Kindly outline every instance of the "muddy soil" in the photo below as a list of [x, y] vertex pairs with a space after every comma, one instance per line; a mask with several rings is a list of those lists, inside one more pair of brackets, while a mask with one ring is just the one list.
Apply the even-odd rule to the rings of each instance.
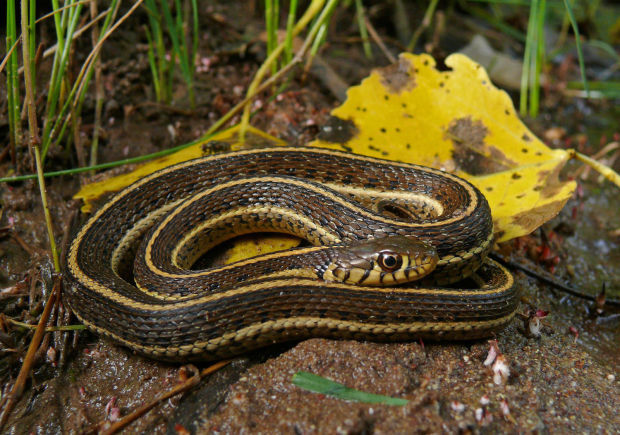
[[[620, 313], [607, 305], [599, 313], [592, 302], [569, 296], [515, 270], [516, 284], [522, 293], [521, 314], [530, 308], [548, 311], [540, 337], [532, 337], [518, 318], [495, 338], [511, 374], [496, 384], [492, 370], [483, 364], [492, 345], [486, 341], [458, 343], [376, 343], [315, 339], [263, 349], [237, 358], [189, 392], [164, 401], [128, 427], [127, 433], [204, 433], [310, 433], [505, 432], [619, 432]], [[144, 17], [136, 14], [106, 46], [103, 54], [106, 95], [100, 162], [113, 161], [169, 148], [195, 139], [242, 98], [253, 75], [264, 58], [264, 44], [260, 41], [261, 15], [255, 10], [240, 18], [232, 6], [218, 5], [202, 9], [200, 55], [207, 67], [198, 73], [197, 109], [189, 110], [183, 87], [176, 88], [174, 105], [154, 104], [143, 34], [135, 31]], [[26, 392], [19, 402], [6, 427], [9, 433], [78, 433], [96, 430], [101, 423], [124, 415], [178, 384], [185, 373], [179, 365], [165, 364], [142, 358], [87, 331], [61, 338], [59, 333], [45, 342], [58, 350], [53, 356], [44, 347]], [[532, 235], [502, 246], [501, 254], [595, 296], [605, 284], [609, 298], [619, 299], [620, 279], [620, 200], [616, 188], [590, 177], [557, 218]], [[41, 311], [41, 286], [28, 284], [51, 266], [37, 187], [31, 182], [0, 186], [2, 213], [0, 225], [15, 228], [0, 239], [0, 286], [14, 293], [0, 296], [2, 314], [33, 324]], [[339, 104], [337, 94], [319, 75], [298, 72], [278, 98], [261, 97], [251, 124], [293, 144], [303, 144], [317, 136], [331, 109]], [[561, 146], [578, 144], [587, 153], [595, 152], [601, 135], [618, 133], [618, 124], [589, 120], [584, 108], [603, 119], [618, 119], [613, 105], [604, 103], [575, 104], [558, 97], [561, 105], [574, 108], [557, 116], [558, 99], [543, 109], [547, 112], [532, 127], [539, 136], [560, 125], [567, 129]], [[292, 376], [302, 369], [364, 391], [409, 399], [409, 404], [399, 407], [349, 402], [302, 390], [292, 384]], [[358, 45], [337, 36], [322, 55], [347, 85], [357, 84], [373, 67], [386, 65], [379, 52], [373, 62], [365, 59]], [[62, 241], [77, 205], [71, 198], [88, 176], [49, 179], [48, 192], [57, 239]], [[3, 395], [16, 376], [30, 336], [7, 325], [12, 351], [0, 354]], [[76, 166], [74, 155], [58, 147], [51, 151], [49, 169]], [[88, 147], [93, 101], [88, 99], [82, 122], [84, 147]], [[560, 263], [545, 263], [539, 256], [541, 246], [547, 246]], [[8, 174], [12, 165], [4, 160], [0, 167], [0, 175]], [[76, 53], [76, 64], [88, 53], [86, 45]], [[347, 36], [353, 25], [341, 25], [341, 33]], [[569, 166], [565, 176], [573, 176], [576, 166]], [[112, 173], [130, 170], [125, 166]]]

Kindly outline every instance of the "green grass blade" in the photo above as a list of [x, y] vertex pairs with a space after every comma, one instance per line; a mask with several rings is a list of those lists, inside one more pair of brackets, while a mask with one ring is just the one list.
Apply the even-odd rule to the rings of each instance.
[[424, 30], [427, 29], [430, 24], [435, 13], [436, 8], [439, 0], [431, 0], [426, 10], [422, 21], [413, 34], [407, 46], [407, 51], [412, 51], [414, 50], [418, 40]]
[[372, 51], [370, 43], [367, 29], [365, 21], [365, 14], [363, 5], [361, 0], [355, 0], [356, 14], [360, 35], [362, 39], [362, 43], [364, 52], [367, 59], [373, 59]]
[[69, 8], [63, 11], [63, 15], [67, 14], [66, 27], [57, 33], [62, 33], [65, 42], [62, 48], [62, 50], [58, 49], [55, 54], [52, 72], [49, 84], [48, 98], [46, 112], [46, 118], [42, 140], [41, 156], [43, 163], [51, 142], [55, 139], [52, 134], [53, 126], [57, 117], [62, 115], [57, 111], [57, 107], [66, 101], [61, 94], [63, 91], [63, 81], [69, 63], [71, 51], [71, 43], [80, 18], [82, 4], [77, 3], [74, 8]]
[[[588, 84], [588, 92], [586, 95], [587, 98], [600, 98], [615, 99], [620, 98], [620, 81], [590, 81]], [[571, 81], [567, 83], [567, 89], [572, 90], [586, 91], [585, 90], [583, 82]]]
[[[280, 1], [278, 0], [274, 0], [274, 7], [273, 11], [274, 17], [274, 23], [276, 34], [275, 45], [274, 47], [278, 45], [278, 32], [280, 24]], [[276, 71], [277, 73], [277, 68], [274, 72], [274, 75]], [[273, 64], [276, 65], [276, 63]]]
[[531, 4], [531, 0], [470, 0], [468, 1], [475, 2], [483, 3], [500, 4], [504, 4], [520, 6], [527, 6]]
[[18, 50], [14, 49], [8, 54], [12, 47], [16, 44], [17, 38], [17, 26], [15, 4], [15, 0], [8, 0], [7, 4], [6, 43], [6, 52], [9, 57], [6, 64], [7, 84], [7, 97], [9, 125], [9, 135], [12, 153], [12, 158], [15, 159], [15, 154], [16, 150], [21, 144], [21, 136], [22, 134], [20, 112], [20, 92], [18, 68]]
[[[184, 79], [189, 82], [191, 79], [188, 67], [187, 58], [183, 56], [186, 52], [182, 46], [183, 42], [179, 35], [182, 34], [182, 29], [179, 29], [166, 0], [160, 1], [161, 8], [171, 41], [172, 41], [173, 48], [175, 55], [179, 58], [179, 62]], [[177, 11], [177, 15], [181, 13], [181, 11]]]
[[537, 9], [536, 13], [535, 46], [534, 64], [533, 67], [534, 72], [530, 84], [530, 102], [529, 113], [531, 117], [536, 117], [538, 114], [540, 98], [540, 78], [544, 61], [545, 48], [544, 45], [544, 28], [545, 20], [546, 0], [538, 0], [536, 5]]
[[[56, 171], [44, 172], [43, 177], [48, 178], [66, 175], [72, 175], [85, 172], [111, 168], [124, 165], [144, 162], [152, 159], [169, 155], [191, 146], [208, 142], [215, 133], [212, 133], [199, 138], [191, 142], [149, 154], [126, 159], [89, 166]], [[29, 174], [25, 175], [0, 178], [0, 183], [20, 182], [37, 178], [37, 174]]]
[[196, 63], [196, 59], [198, 51], [199, 38], [198, 36], [199, 30], [199, 26], [198, 7], [197, 0], [191, 0], [192, 12], [192, 50], [190, 64], [190, 69], [193, 83], [195, 77]]
[[287, 23], [285, 45], [285, 54], [286, 64], [290, 63], [293, 57], [293, 48], [292, 44], [293, 38], [293, 31], [295, 22], [298, 0], [291, 0], [289, 7], [289, 11], [287, 19]]
[[31, 65], [32, 77], [31, 77], [33, 89], [36, 96], [36, 68], [35, 70], [36, 55], [36, 0], [30, 0], [29, 11], [29, 24], [28, 29], [30, 33], [29, 38], [29, 48], [31, 61]]
[[[194, 50], [190, 53], [188, 47], [188, 42], [185, 36], [183, 17], [183, 9], [179, 0], [174, 0], [174, 17], [167, 0], [161, 0], [159, 4], [165, 25], [172, 44], [172, 51], [170, 54], [170, 59], [167, 63], [168, 67], [168, 77], [167, 88], [169, 91], [172, 87], [172, 79], [176, 59], [178, 59], [182, 77], [187, 86], [191, 106], [195, 107], [195, 102], [194, 85], [193, 81], [195, 68], [195, 57]], [[193, 26], [196, 30], [198, 26], [197, 19], [197, 3], [193, 1], [192, 5]], [[192, 42], [192, 46], [197, 48], [197, 36], [195, 36]]]
[[152, 52], [155, 60], [155, 67], [152, 68], [153, 80], [157, 101], [162, 102], [169, 102], [169, 98], [170, 93], [166, 86], [166, 78], [167, 63], [165, 57], [165, 48], [163, 42], [163, 35], [160, 23], [161, 18], [157, 13], [157, 8], [155, 4], [155, 0], [144, 0], [144, 7], [147, 13], [150, 31], [147, 30], [147, 40], [149, 40], [149, 52]]
[[528, 91], [531, 84], [531, 67], [533, 63], [533, 52], [535, 44], [535, 27], [537, 11], [537, 6], [538, 0], [533, 0], [530, 9], [530, 15], [529, 15], [523, 61], [523, 67], [521, 76], [520, 97], [520, 102], [519, 109], [521, 116], [527, 115], [528, 109]]
[[152, 76], [153, 84], [157, 101], [159, 102], [163, 101], [162, 97], [163, 97], [159, 77], [158, 67], [155, 56], [155, 47], [151, 33], [148, 26], [144, 26], [144, 28], [148, 43], [147, 55]]
[[338, 0], [329, 0], [322, 10], [319, 16], [314, 21], [308, 33], [307, 40], [312, 40], [311, 48], [309, 52], [310, 56], [314, 56], [327, 37], [327, 31], [331, 17], [335, 9], [338, 4]]
[[585, 64], [581, 47], [580, 36], [578, 27], [577, 22], [574, 16], [571, 4], [570, 4], [569, 0], [564, 0], [564, 4], [572, 27], [575, 35], [575, 39], [576, 47], [580, 69], [583, 85], [587, 95], [589, 91], [588, 86], [585, 70]]
[[320, 47], [326, 39], [327, 33], [327, 27], [330, 21], [327, 21], [320, 26], [311, 47], [310, 52], [310, 56], [315, 56], [317, 53]]
[[402, 406], [407, 404], [408, 400], [400, 398], [396, 398], [387, 396], [368, 393], [353, 389], [336, 382], [311, 373], [300, 371], [295, 374], [292, 380], [293, 384], [303, 389], [314, 392], [335, 397], [343, 400], [347, 400], [373, 404], [382, 404], [396, 406]]
[[590, 39], [589, 42], [590, 46], [594, 47], [604, 52], [612, 58], [615, 62], [620, 63], [620, 54], [615, 50], [613, 46], [603, 41]]
[[[130, 7], [120, 19], [113, 23], [120, 4], [120, 0], [114, 0], [111, 16], [107, 16], [101, 31], [97, 48], [92, 50], [81, 68], [71, 89], [55, 119], [48, 135], [43, 138], [44, 143], [50, 144], [52, 139], [56, 140], [60, 140], [64, 135], [70, 119], [71, 118], [65, 117], [71, 106], [78, 106], [80, 103], [80, 98], [86, 90], [88, 83], [85, 79], [91, 74], [94, 64], [93, 60], [98, 54], [103, 42], [113, 33], [115, 29], [131, 15], [141, 3], [136, 3]], [[106, 28], [110, 25], [109, 29]]]
[[[267, 36], [267, 57], [271, 54], [277, 45], [277, 32], [278, 28], [277, 23], [277, 19], [275, 13], [276, 8], [275, 3], [279, 0], [265, 0], [265, 25]], [[271, 66], [271, 70], [272, 74], [275, 74], [277, 70], [277, 64], [274, 62]]]
[[[100, 54], [97, 54], [93, 59], [84, 77], [80, 93], [76, 96], [78, 103], [73, 105], [78, 107], [76, 113], [81, 113], [83, 104], [86, 94], [86, 93], [95, 70], [95, 65]], [[120, 0], [112, 0], [107, 11], [106, 17], [102, 26], [99, 32], [99, 37], [97, 42], [101, 41], [102, 36], [106, 33], [114, 19], [115, 18], [120, 6]]]
[[[526, 42], [526, 35], [522, 32], [511, 26], [505, 23], [494, 15], [488, 12], [482, 8], [475, 6], [468, 5], [469, 2], [466, 3], [467, 7], [466, 10], [474, 16], [479, 18], [485, 21], [507, 35], [521, 42]], [[529, 5], [529, 1], [525, 5]]]

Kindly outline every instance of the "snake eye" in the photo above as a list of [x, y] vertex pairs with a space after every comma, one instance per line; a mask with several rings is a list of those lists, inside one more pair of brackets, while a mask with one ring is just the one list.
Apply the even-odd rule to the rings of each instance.
[[383, 270], [387, 272], [391, 272], [401, 267], [403, 262], [401, 255], [391, 251], [380, 252], [378, 259], [378, 264]]

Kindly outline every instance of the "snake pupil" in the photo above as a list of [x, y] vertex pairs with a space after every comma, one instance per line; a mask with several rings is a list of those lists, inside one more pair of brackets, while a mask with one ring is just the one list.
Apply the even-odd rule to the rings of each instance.
[[384, 264], [388, 267], [394, 267], [394, 266], [396, 263], [396, 261], [394, 257], [390, 256], [384, 259]]
[[380, 254], [378, 261], [379, 265], [383, 270], [388, 271], [392, 271], [398, 269], [402, 264], [402, 258], [398, 254], [391, 252], [384, 252]]

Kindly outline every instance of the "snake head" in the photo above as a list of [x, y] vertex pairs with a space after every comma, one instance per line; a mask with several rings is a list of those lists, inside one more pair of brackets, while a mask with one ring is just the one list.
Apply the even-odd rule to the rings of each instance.
[[391, 236], [384, 238], [359, 241], [341, 248], [323, 276], [323, 280], [341, 282], [357, 285], [376, 286], [392, 286], [417, 280], [423, 278], [434, 270], [438, 260], [438, 256], [435, 248], [424, 242], [404, 236]]

